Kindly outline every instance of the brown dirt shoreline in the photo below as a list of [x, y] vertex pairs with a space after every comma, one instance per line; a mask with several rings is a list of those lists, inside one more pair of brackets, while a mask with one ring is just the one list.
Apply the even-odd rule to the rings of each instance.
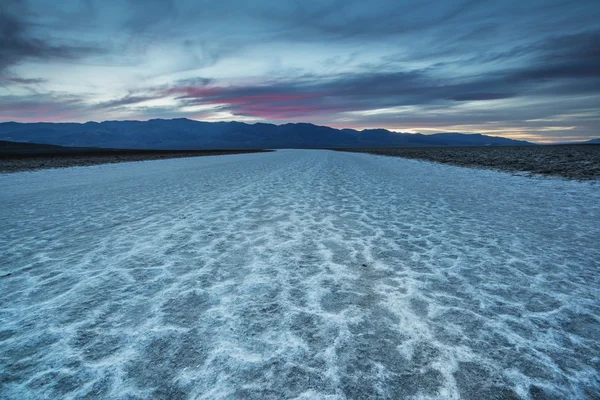
[[465, 167], [492, 169], [515, 173], [522, 172], [532, 175], [555, 176], [577, 180], [600, 180], [600, 145], [549, 145], [547, 146], [466, 147], [421, 147], [333, 149], [339, 151], [369, 153], [379, 155], [418, 159]]
[[62, 168], [78, 166], [86, 166], [102, 164], [141, 161], [174, 158], [210, 156], [264, 152], [272, 150], [176, 150], [172, 151], [166, 150], [125, 150], [72, 148], [49, 146], [42, 146], [37, 149], [29, 146], [25, 149], [20, 145], [18, 149], [14, 146], [0, 146], [0, 173], [10, 173], [55, 168]]

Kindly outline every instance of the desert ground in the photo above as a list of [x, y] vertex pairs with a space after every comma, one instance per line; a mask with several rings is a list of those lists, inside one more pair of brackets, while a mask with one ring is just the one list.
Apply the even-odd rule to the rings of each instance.
[[600, 145], [546, 145], [548, 146], [457, 147], [417, 147], [383, 148], [346, 149], [342, 151], [362, 152], [381, 155], [425, 160], [460, 166], [476, 168], [485, 168], [511, 172], [563, 177], [568, 179], [589, 180], [595, 180], [600, 179]]
[[210, 156], [232, 154], [240, 154], [260, 152], [265, 150], [131, 150], [69, 147], [0, 141], [0, 173], [6, 173], [44, 169], [63, 168], [78, 166], [86, 166], [102, 164], [141, 161], [148, 160], [189, 157]]

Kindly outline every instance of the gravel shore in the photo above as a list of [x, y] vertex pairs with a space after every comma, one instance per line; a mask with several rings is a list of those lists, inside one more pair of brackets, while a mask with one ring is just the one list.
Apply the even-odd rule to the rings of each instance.
[[600, 180], [600, 145], [554, 145], [552, 146], [496, 147], [419, 147], [385, 148], [335, 149], [340, 151], [361, 152], [380, 155], [419, 159], [460, 166], [493, 169], [511, 172], [523, 172], [551, 176], [558, 176], [570, 179], [581, 180]]
[[46, 151], [36, 153], [12, 152], [0, 150], [0, 173], [7, 173], [54, 168], [61, 168], [77, 166], [85, 166], [110, 163], [116, 163], [174, 158], [208, 156], [262, 152], [269, 150], [207, 150], [185, 151], [158, 151], [136, 150], [92, 150], [88, 149], [78, 150], [69, 149], [68, 151], [61, 150], [54, 153]]

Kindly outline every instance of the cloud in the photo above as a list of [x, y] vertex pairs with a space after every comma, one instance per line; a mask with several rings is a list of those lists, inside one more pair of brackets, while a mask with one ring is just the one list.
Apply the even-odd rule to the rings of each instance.
[[189, 85], [172, 87], [163, 94], [174, 96], [185, 105], [212, 104], [222, 105], [234, 114], [258, 116], [269, 119], [282, 119], [328, 113], [333, 113], [407, 105], [420, 105], [437, 104], [445, 102], [493, 100], [513, 97], [518, 95], [517, 88], [506, 84], [504, 76], [481, 77], [469, 82], [455, 82], [439, 80], [425, 71], [409, 71], [389, 73], [366, 73], [345, 74], [328, 77], [306, 77], [293, 81], [278, 82], [261, 85], [221, 87], [217, 86], [199, 86]]
[[420, 1], [407, 1], [400, 3], [396, 1], [382, 0], [375, 0], [369, 3], [361, 2], [351, 2], [340, 0], [321, 1], [316, 5], [310, 2], [293, 2], [294, 6], [284, 9], [275, 9], [265, 15], [273, 19], [285, 21], [286, 26], [291, 28], [288, 34], [297, 38], [300, 32], [303, 39], [320, 40], [324, 38], [331, 40], [380, 40], [386, 37], [412, 34], [435, 28], [448, 23], [466, 13], [472, 8], [482, 3], [474, 0], [466, 0], [455, 2], [430, 2], [426, 4]]
[[7, 86], [12, 85], [38, 85], [47, 82], [47, 80], [43, 78], [25, 78], [6, 74], [2, 74], [0, 77], [0, 84]]
[[[529, 61], [520, 67], [499, 68], [467, 76], [439, 78], [443, 71], [436, 67], [399, 71], [379, 71], [376, 67], [368, 71], [327, 75], [305, 74], [280, 80], [271, 80], [262, 84], [221, 86], [213, 79], [205, 77], [189, 78], [156, 88], [148, 88], [142, 93], [135, 93], [97, 105], [101, 108], [112, 108], [170, 96], [175, 98], [184, 107], [199, 105], [214, 105], [235, 115], [256, 117], [272, 120], [283, 120], [388, 107], [442, 105], [449, 107], [454, 103], [473, 103], [535, 95], [541, 96], [550, 94], [556, 96], [586, 94], [599, 92], [598, 50], [593, 46], [600, 35], [596, 30], [573, 35], [555, 36], [528, 46]], [[468, 120], [469, 114], [462, 117]]]
[[126, 28], [137, 33], [144, 31], [157, 26], [161, 26], [177, 18], [178, 14], [178, 10], [174, 1], [170, 0], [126, 0], [127, 8], [127, 17], [124, 24]]
[[459, 94], [452, 97], [452, 100], [459, 101], [472, 101], [493, 100], [504, 99], [513, 97], [516, 95], [513, 93], [465, 93], [463, 94]]
[[535, 80], [543, 80], [573, 78], [577, 79], [594, 78], [600, 78], [600, 46], [600, 29], [576, 34], [550, 37], [539, 44], [537, 50], [539, 54], [533, 61], [532, 65], [526, 67], [514, 74], [513, 79], [526, 81]]
[[14, 83], [23, 84], [38, 84], [46, 82], [48, 80], [41, 78], [26, 78], [12, 77], [14, 78], [9, 78], [10, 81]]
[[80, 120], [82, 111], [87, 111], [82, 105], [82, 98], [78, 96], [64, 95], [43, 95], [35, 94], [37, 95], [17, 96], [4, 96], [0, 97], [0, 120], [9, 121], [34, 122], [42, 121], [51, 122], [76, 121]]
[[93, 54], [97, 54], [104, 51], [98, 47], [74, 43], [53, 43], [46, 37], [42, 38], [34, 35], [32, 23], [28, 19], [30, 11], [25, 3], [17, 0], [4, 0], [0, 10], [0, 74], [4, 74], [6, 69], [28, 60], [35, 60], [40, 61], [58, 59], [77, 59]]
[[94, 106], [94, 108], [101, 109], [107, 109], [116, 108], [129, 105], [132, 105], [155, 99], [161, 98], [164, 96], [150, 95], [132, 95], [130, 94], [117, 99], [99, 103]]

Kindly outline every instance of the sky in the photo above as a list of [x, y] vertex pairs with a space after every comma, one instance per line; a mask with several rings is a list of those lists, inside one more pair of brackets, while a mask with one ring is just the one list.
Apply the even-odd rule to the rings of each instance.
[[307, 122], [339, 128], [384, 128], [396, 131], [428, 133], [445, 132], [479, 133], [540, 142], [582, 141], [600, 136], [600, 0], [364, 0], [287, 0], [16, 0], [0, 0], [0, 121], [38, 122], [78, 122], [127, 119], [186, 118], [207, 121], [277, 122]]

